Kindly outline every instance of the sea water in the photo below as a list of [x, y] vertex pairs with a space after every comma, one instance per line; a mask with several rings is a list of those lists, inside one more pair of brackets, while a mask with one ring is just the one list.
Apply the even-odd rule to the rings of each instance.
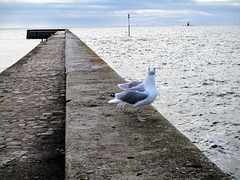
[[[110, 65], [115, 71], [128, 81], [137, 80], [144, 80], [147, 74], [147, 69], [150, 65], [154, 65], [157, 69], [156, 76], [157, 85], [159, 89], [159, 95], [153, 104], [156, 109], [162, 114], [197, 146], [216, 164], [225, 172], [231, 175], [237, 179], [240, 179], [240, 171], [239, 167], [240, 161], [240, 107], [239, 103], [240, 91], [240, 25], [219, 25], [217, 26], [179, 26], [131, 27], [131, 36], [128, 36], [127, 27], [107, 27], [75, 28], [69, 29], [74, 33], [82, 40]], [[13, 64], [38, 44], [40, 40], [26, 40], [26, 29], [0, 29], [0, 72]]]
[[159, 94], [153, 105], [158, 111], [162, 114], [197, 146], [216, 164], [225, 172], [232, 175], [236, 178], [240, 179], [240, 110], [239, 102], [240, 94], [240, 25], [216, 25], [212, 26], [177, 26], [131, 27], [131, 35], [128, 36], [127, 27], [79, 28], [75, 28], [69, 29], [74, 33], [90, 47], [118, 73], [128, 81], [137, 80], [144, 80], [147, 74], [148, 67], [152, 65], [157, 68], [156, 78]]
[[26, 35], [27, 29], [0, 29], [0, 72], [1, 72], [18, 61], [21, 58], [34, 48], [38, 43], [39, 45], [40, 40], [28, 40], [26, 39]]

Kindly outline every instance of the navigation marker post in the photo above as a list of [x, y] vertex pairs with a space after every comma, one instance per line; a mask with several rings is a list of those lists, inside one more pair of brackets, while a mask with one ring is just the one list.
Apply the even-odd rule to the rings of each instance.
[[128, 36], [130, 36], [130, 14], [128, 14]]

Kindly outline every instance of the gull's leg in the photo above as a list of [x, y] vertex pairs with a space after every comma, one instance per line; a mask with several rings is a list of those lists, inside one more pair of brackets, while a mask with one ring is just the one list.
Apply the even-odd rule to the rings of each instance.
[[147, 121], [144, 119], [146, 118], [140, 117], [140, 116], [139, 112], [140, 113], [139, 111], [140, 107], [137, 107], [137, 115], [138, 121], [143, 122]]

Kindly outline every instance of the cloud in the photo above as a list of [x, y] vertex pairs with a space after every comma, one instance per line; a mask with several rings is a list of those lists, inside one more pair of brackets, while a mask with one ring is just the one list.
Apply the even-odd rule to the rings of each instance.
[[112, 12], [116, 15], [126, 14], [129, 13], [137, 15], [146, 16], [154, 16], [167, 17], [178, 16], [182, 16], [191, 14], [195, 14], [207, 16], [211, 16], [211, 14], [207, 12], [202, 11], [186, 10], [169, 10], [151, 9], [144, 9], [140, 10], [134, 10], [122, 11], [118, 11]]
[[67, 3], [71, 3], [75, 2], [80, 3], [89, 3], [93, 2], [97, 3], [100, 2], [104, 2], [107, 0], [0, 0], [0, 2], [7, 3], [12, 3], [16, 2], [17, 3], [27, 3], [38, 4], [53, 3], [60, 3], [62, 4]]
[[93, 17], [120, 17], [124, 18], [129, 13], [136, 18], [136, 17], [140, 18], [144, 18], [146, 19], [148, 17], [153, 19], [174, 18], [184, 17], [185, 18], [192, 16], [200, 16], [198, 15], [205, 16], [212, 16], [212, 14], [207, 12], [202, 11], [186, 10], [169, 10], [153, 9], [149, 9], [129, 10], [112, 10], [108, 7], [99, 7], [98, 11], [97, 11], [93, 8], [92, 10], [90, 4], [89, 8], [85, 9], [79, 10], [79, 8], [68, 10], [63, 10], [54, 16], [58, 16], [70, 18], [74, 18]]
[[91, 4], [84, 4], [84, 7], [83, 5], [75, 4], [61, 4], [55, 3], [57, 4], [52, 4], [50, 5], [51, 7], [57, 9], [55, 8], [64, 9], [70, 9], [77, 10], [75, 9], [81, 10], [85, 9], [84, 10], [94, 9], [96, 11], [108, 9], [113, 8], [110, 6], [105, 5]]
[[62, 0], [64, 1], [58, 0], [0, 0], [0, 2], [7, 3], [15, 3], [13, 2], [18, 3], [34, 3], [38, 4], [51, 3], [65, 3], [69, 1], [65, 0], [67, 1]]
[[239, 2], [239, 0], [195, 0], [195, 1], [204, 3], [213, 2]]
[[220, 5], [235, 6], [240, 6], [240, 0], [194, 0], [194, 1], [199, 3], [202, 4], [216, 4]]
[[194, 1], [201, 2], [232, 2], [234, 0], [196, 0]]

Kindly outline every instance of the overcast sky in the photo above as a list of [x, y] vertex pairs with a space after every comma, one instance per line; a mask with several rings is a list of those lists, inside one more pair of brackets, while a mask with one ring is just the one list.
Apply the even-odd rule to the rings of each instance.
[[131, 25], [182, 25], [190, 21], [190, 24], [198, 25], [201, 24], [240, 24], [240, 0], [0, 0], [0, 28], [12, 27], [16, 28], [57, 27], [62, 27], [66, 28], [88, 26], [125, 26], [127, 23], [127, 14], [131, 13]]

